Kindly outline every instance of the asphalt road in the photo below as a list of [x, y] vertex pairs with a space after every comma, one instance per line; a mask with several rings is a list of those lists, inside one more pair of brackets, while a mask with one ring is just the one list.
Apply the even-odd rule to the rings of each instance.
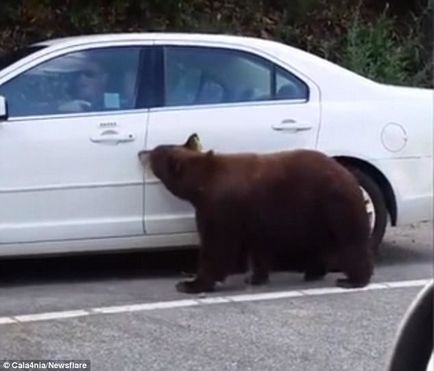
[[[196, 251], [154, 252], [0, 262], [0, 359], [86, 359], [91, 361], [92, 370], [278, 370], [340, 371], [344, 370], [383, 371], [399, 323], [405, 311], [422, 287], [413, 280], [433, 278], [433, 226], [430, 222], [415, 226], [390, 230], [377, 260], [373, 284], [397, 282], [397, 287], [372, 285], [372, 290], [349, 292], [333, 292], [334, 282], [340, 273], [329, 274], [324, 281], [306, 284], [299, 273], [277, 272], [267, 287], [253, 288], [245, 287], [242, 275], [235, 275], [217, 292], [207, 296], [218, 302], [199, 303], [196, 296], [178, 294], [173, 286], [181, 277], [181, 272], [194, 270]], [[406, 282], [414, 283], [406, 288]]]

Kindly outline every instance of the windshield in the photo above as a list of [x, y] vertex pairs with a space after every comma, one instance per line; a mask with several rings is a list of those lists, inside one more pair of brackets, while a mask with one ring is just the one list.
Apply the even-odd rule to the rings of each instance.
[[47, 46], [39, 45], [34, 45], [30, 46], [13, 51], [0, 54], [0, 70], [1, 70], [9, 66], [19, 60], [33, 53], [46, 47]]

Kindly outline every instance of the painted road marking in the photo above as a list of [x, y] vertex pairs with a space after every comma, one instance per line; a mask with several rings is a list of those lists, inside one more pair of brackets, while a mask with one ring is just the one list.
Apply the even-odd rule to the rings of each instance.
[[86, 310], [73, 310], [69, 311], [65, 311], [51, 312], [37, 314], [23, 315], [19, 315], [12, 317], [16, 322], [29, 322], [49, 320], [55, 319], [59, 319], [72, 318], [89, 315], [89, 312]]
[[355, 289], [345, 289], [336, 287], [322, 288], [315, 288], [303, 290], [284, 291], [274, 292], [231, 295], [233, 296], [219, 296], [204, 298], [197, 298], [169, 301], [156, 302], [100, 307], [85, 309], [52, 312], [20, 315], [0, 317], [0, 325], [5, 325], [73, 318], [91, 316], [106, 314], [115, 314], [178, 308], [183, 308], [195, 306], [201, 306], [233, 303], [276, 300], [290, 298], [342, 294], [358, 292], [384, 290], [400, 288], [421, 287], [431, 283], [433, 279], [421, 279], [419, 280], [397, 281], [393, 282], [373, 283], [363, 288]]

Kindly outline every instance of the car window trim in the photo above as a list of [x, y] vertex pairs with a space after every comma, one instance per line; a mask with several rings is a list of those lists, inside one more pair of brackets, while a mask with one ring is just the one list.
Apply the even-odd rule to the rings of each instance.
[[45, 115], [34, 115], [9, 117], [6, 121], [1, 122], [2, 125], [10, 123], [17, 123], [29, 121], [52, 120], [56, 120], [72, 118], [92, 118], [96, 116], [105, 117], [105, 116], [122, 115], [129, 114], [148, 113], [150, 108], [131, 108], [133, 109], [114, 110], [110, 110], [90, 112], [66, 113], [53, 114]]
[[163, 93], [162, 88], [162, 84], [159, 83], [162, 75], [161, 68], [162, 68], [161, 61], [162, 57], [158, 47], [155, 47], [151, 45], [147, 45], [142, 48], [140, 57], [138, 73], [139, 79], [136, 83], [138, 83], [138, 86], [135, 109], [139, 109], [155, 107], [159, 106], [162, 102], [161, 98]]
[[189, 105], [166, 106], [152, 107], [149, 108], [150, 112], [180, 111], [188, 110], [211, 109], [235, 108], [240, 107], [256, 107], [261, 106], [296, 105], [305, 104], [309, 102], [304, 99], [291, 99], [289, 100], [263, 100], [257, 101], [239, 102], [217, 103], [211, 104]]
[[271, 77], [271, 94], [274, 101], [277, 94], [277, 82], [276, 84], [277, 78], [277, 66], [273, 63], [272, 62]]

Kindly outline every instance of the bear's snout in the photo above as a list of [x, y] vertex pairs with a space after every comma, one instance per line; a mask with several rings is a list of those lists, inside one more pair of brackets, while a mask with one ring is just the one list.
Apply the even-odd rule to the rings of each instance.
[[137, 153], [140, 162], [143, 168], [146, 168], [148, 165], [150, 161], [150, 160], [149, 156], [151, 151], [147, 150], [143, 150], [139, 152], [138, 151], [138, 155]]
[[151, 151], [147, 150], [142, 150], [137, 154], [139, 159], [142, 163], [146, 161], [149, 157], [147, 156], [149, 156]]
[[138, 152], [138, 156], [141, 160], [142, 158], [143, 157], [147, 155], [149, 155], [150, 151], [148, 150], [140, 150], [142, 151]]

